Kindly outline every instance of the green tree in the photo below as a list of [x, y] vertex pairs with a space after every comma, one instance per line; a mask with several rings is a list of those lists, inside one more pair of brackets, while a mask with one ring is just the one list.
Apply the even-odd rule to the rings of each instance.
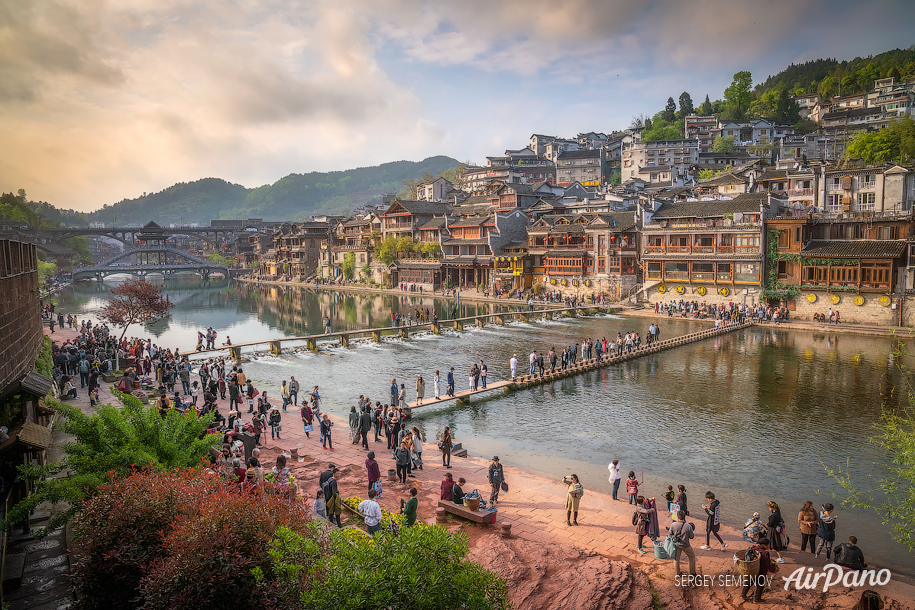
[[706, 95], [705, 101], [701, 104], [699, 110], [699, 114], [703, 116], [708, 116], [712, 115], [713, 111], [712, 105], [708, 95]]
[[407, 257], [411, 255], [415, 248], [415, 244], [412, 238], [405, 236], [397, 239], [396, 251], [404, 257]]
[[345, 256], [342, 265], [342, 271], [345, 279], [351, 280], [355, 277], [356, 256], [354, 252], [348, 252]]
[[441, 258], [442, 251], [439, 242], [427, 242], [421, 245], [421, 252], [425, 257], [436, 258]]
[[621, 172], [618, 170], [612, 173], [608, 179], [609, 184], [615, 186], [619, 186], [621, 183]]
[[379, 259], [386, 264], [390, 265], [397, 258], [397, 239], [394, 235], [389, 235], [377, 246], [375, 252]]
[[210, 254], [207, 258], [208, 262], [213, 264], [220, 265], [230, 266], [235, 262], [229, 258], [214, 252]]
[[56, 274], [57, 270], [57, 266], [54, 262], [39, 260], [38, 263], [38, 267], [39, 285], [43, 286], [46, 282]]
[[796, 123], [800, 118], [800, 109], [798, 103], [790, 97], [787, 90], [783, 88], [778, 91], [778, 95], [776, 100], [774, 112], [775, 120], [788, 123]]
[[676, 120], [676, 104], [671, 96], [669, 97], [667, 103], [663, 112], [663, 119], [669, 123]]
[[904, 161], [915, 156], [915, 122], [911, 117], [906, 115], [891, 122], [887, 128], [860, 134], [849, 144], [845, 154], [845, 158], [860, 158], [868, 163], [883, 163], [891, 161]]
[[684, 118], [690, 114], [694, 112], [693, 101], [689, 93], [684, 91], [679, 97], [679, 118]]
[[727, 104], [735, 110], [737, 117], [742, 117], [748, 108], [752, 98], [751, 88], [752, 86], [752, 74], [748, 71], [741, 71], [734, 74], [732, 84], [725, 89], [724, 94]]
[[717, 153], [733, 153], [735, 149], [733, 136], [721, 137], [723, 136], [717, 136], [713, 143], [713, 151]]
[[[65, 524], [112, 472], [125, 477], [134, 469], [147, 469], [157, 472], [198, 465], [210, 448], [219, 444], [220, 435], [204, 435], [214, 418], [212, 414], [199, 417], [190, 410], [184, 414], [171, 409], [163, 419], [155, 406], [147, 406], [134, 396], [118, 393], [122, 406], [103, 405], [91, 416], [84, 414], [78, 407], [59, 403], [50, 404], [62, 417], [61, 430], [75, 438], [64, 446], [66, 456], [59, 461], [41, 466], [34, 464], [20, 469], [25, 478], [36, 485], [35, 493], [16, 504], [3, 523], [3, 527], [9, 527], [23, 519], [41, 503], [68, 503], [68, 508], [50, 519], [43, 533]], [[73, 471], [71, 476], [55, 478], [50, 477], [67, 470]]]

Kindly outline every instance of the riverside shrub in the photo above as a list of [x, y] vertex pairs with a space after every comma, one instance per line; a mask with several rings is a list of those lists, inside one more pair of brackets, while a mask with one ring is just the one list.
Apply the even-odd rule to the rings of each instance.
[[[238, 488], [198, 469], [165, 473], [137, 472], [123, 479], [113, 476], [85, 505], [76, 519], [73, 586], [79, 597], [77, 609], [130, 608], [179, 610], [224, 607], [273, 607], [284, 594], [277, 588], [274, 562], [268, 553], [275, 531], [282, 527], [307, 539], [309, 552], [298, 556], [308, 561], [323, 552], [318, 529], [310, 524], [310, 517], [302, 504], [294, 504], [267, 493], [239, 493]], [[302, 571], [296, 589], [307, 590], [314, 571]], [[255, 580], [255, 568], [262, 578]]]

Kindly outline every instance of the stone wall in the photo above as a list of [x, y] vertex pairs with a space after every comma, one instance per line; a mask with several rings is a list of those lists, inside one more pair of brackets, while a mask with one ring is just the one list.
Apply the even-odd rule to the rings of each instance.
[[[872, 294], [809, 292], [803, 292], [795, 301], [795, 310], [791, 315], [797, 319], [812, 320], [815, 313], [828, 314], [830, 308], [839, 311], [841, 322], [890, 326], [915, 326], [915, 297], [911, 296]], [[817, 300], [811, 303], [808, 299], [808, 294], [816, 294]], [[838, 303], [833, 302], [833, 297], [838, 297]]]
[[19, 379], [32, 369], [34, 359], [42, 343], [42, 330], [39, 309], [39, 295], [36, 246], [32, 244], [0, 239], [0, 395], [9, 383]]
[[[651, 307], [656, 303], [668, 303], [672, 301], [695, 301], [701, 304], [727, 305], [731, 303], [742, 304], [753, 306], [759, 303], [760, 297], [760, 286], [736, 287], [728, 285], [728, 296], [722, 296], [719, 291], [722, 286], [699, 284], [693, 285], [686, 283], [666, 283], [667, 292], [659, 292], [658, 288], [660, 284], [648, 288], [640, 298], [641, 302], [647, 300]], [[682, 294], [676, 293], [677, 286], [683, 286], [686, 291]], [[701, 288], [705, 289], [706, 295], [699, 294]]]

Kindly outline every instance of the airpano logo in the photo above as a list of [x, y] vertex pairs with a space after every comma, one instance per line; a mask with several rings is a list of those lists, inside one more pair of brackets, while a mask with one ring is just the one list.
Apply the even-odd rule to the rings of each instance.
[[849, 571], [836, 564], [828, 564], [818, 571], [813, 568], [798, 568], [787, 577], [783, 577], [785, 591], [789, 590], [793, 585], [796, 590], [815, 590], [820, 588], [822, 583], [822, 593], [827, 592], [831, 587], [842, 586], [851, 588], [868, 586], [870, 587], [887, 585], [891, 579], [891, 573], [889, 569]]

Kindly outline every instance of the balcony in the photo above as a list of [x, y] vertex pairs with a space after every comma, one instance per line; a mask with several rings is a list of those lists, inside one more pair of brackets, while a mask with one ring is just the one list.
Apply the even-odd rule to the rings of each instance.
[[716, 254], [716, 246], [695, 246], [691, 249], [693, 253], [709, 254]]
[[692, 281], [701, 282], [715, 282], [715, 273], [709, 272], [692, 272]]
[[738, 254], [760, 254], [761, 250], [759, 246], [753, 246], [751, 247], [736, 247], [734, 251]]
[[814, 188], [797, 188], [795, 189], [790, 189], [786, 191], [789, 198], [796, 197], [808, 197], [815, 196], [816, 192]]
[[688, 271], [666, 271], [664, 274], [666, 279], [671, 280], [689, 280], [689, 275]]

